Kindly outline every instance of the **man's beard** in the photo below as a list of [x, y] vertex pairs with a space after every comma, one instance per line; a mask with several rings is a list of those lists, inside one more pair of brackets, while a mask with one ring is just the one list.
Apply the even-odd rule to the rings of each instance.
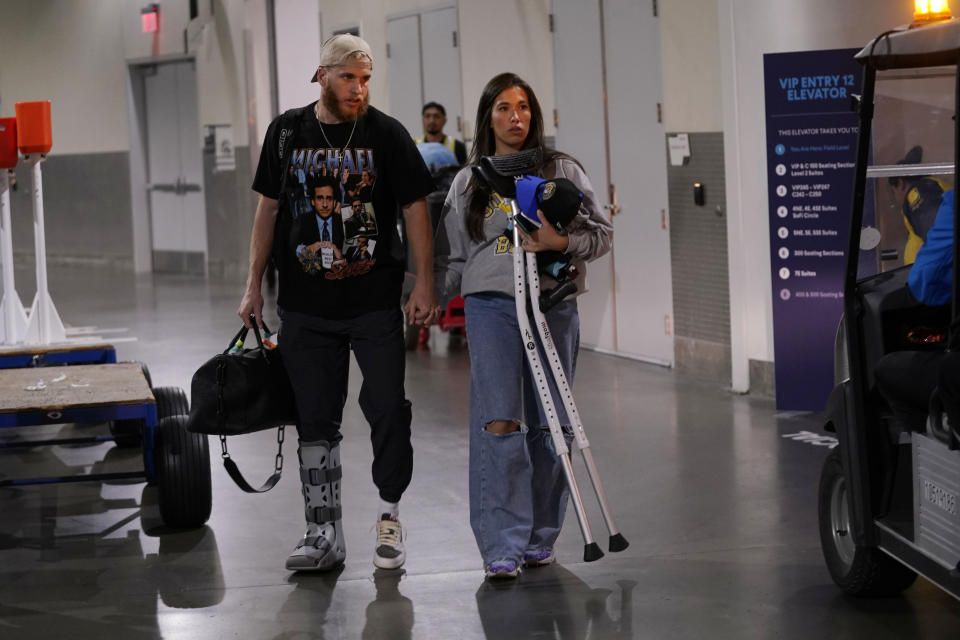
[[369, 104], [369, 93], [365, 96], [355, 115], [346, 113], [341, 109], [340, 102], [333, 91], [323, 87], [322, 96], [322, 101], [325, 109], [340, 121], [350, 121], [358, 119], [366, 114]]

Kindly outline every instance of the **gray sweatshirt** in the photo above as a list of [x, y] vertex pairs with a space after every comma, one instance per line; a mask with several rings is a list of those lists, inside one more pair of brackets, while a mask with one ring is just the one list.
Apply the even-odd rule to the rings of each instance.
[[[466, 189], [472, 172], [467, 166], [457, 174], [445, 201], [435, 243], [435, 278], [437, 298], [443, 305], [458, 294], [465, 296], [473, 293], [492, 292], [514, 295], [512, 244], [512, 232], [505, 234], [509, 218], [509, 207], [497, 194], [493, 195], [487, 209], [484, 225], [484, 241], [479, 243], [473, 241], [467, 232], [466, 219], [471, 192]], [[567, 178], [579, 188], [584, 195], [579, 213], [564, 232], [570, 238], [565, 254], [571, 256], [579, 272], [576, 296], [586, 291], [586, 262], [601, 256], [609, 251], [612, 243], [613, 226], [598, 203], [586, 174], [574, 161], [559, 159], [547, 165], [542, 172], [544, 178]], [[555, 283], [550, 277], [541, 275], [542, 285], [547, 290]]]

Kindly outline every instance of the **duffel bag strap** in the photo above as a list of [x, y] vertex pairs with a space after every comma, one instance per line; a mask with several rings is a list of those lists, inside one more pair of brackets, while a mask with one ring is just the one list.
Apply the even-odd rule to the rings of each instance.
[[231, 341], [223, 352], [224, 355], [228, 354], [232, 348], [238, 345], [243, 343], [249, 330], [246, 326], [242, 326], [241, 328]]
[[261, 487], [257, 489], [253, 488], [245, 479], [237, 466], [228, 453], [225, 435], [220, 436], [223, 464], [228, 474], [238, 487], [245, 492], [250, 493], [262, 493], [270, 490], [276, 485], [281, 476], [283, 465], [283, 458], [282, 449], [284, 438], [284, 426], [279, 426], [277, 435], [278, 451], [275, 460], [275, 466], [274, 473], [268, 477]]
[[[232, 348], [243, 345], [249, 330], [244, 324], [232, 339], [222, 354], [228, 354]], [[258, 347], [263, 349], [264, 347], [258, 325], [256, 323], [254, 314], [250, 314], [250, 318], [253, 331], [257, 340]], [[265, 322], [261, 319], [264, 330], [271, 333]]]

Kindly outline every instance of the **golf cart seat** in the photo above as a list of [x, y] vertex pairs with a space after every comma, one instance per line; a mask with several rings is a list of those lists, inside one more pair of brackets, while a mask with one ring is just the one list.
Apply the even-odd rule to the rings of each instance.
[[875, 385], [874, 372], [882, 357], [890, 353], [900, 351], [940, 351], [944, 349], [951, 310], [949, 305], [932, 307], [920, 304], [909, 295], [906, 286], [909, 266], [880, 273], [861, 281], [858, 287], [858, 295], [862, 311], [862, 345], [868, 379], [868, 388]]

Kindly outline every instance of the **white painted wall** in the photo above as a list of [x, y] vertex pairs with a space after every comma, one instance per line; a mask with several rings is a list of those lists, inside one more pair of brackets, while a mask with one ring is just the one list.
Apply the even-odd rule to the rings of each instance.
[[661, 31], [661, 58], [663, 69], [664, 126], [665, 132], [714, 132], [723, 130], [722, 94], [720, 77], [717, 0], [670, 0], [659, 2]]
[[465, 130], [472, 131], [475, 126], [476, 110], [484, 85], [496, 74], [507, 71], [516, 73], [525, 79], [535, 91], [544, 115], [546, 135], [555, 135], [553, 112], [555, 106], [553, 57], [551, 35], [549, 31], [549, 0], [486, 0], [482, 2], [462, 0], [459, 7], [459, 19], [461, 38], [461, 58], [464, 99]]
[[189, 46], [196, 56], [200, 124], [231, 124], [233, 128], [233, 139], [234, 147], [248, 145], [246, 86], [243, 33], [245, 22], [244, 3], [236, 0], [214, 0], [215, 11], [212, 20], [204, 24], [198, 35], [191, 40]]
[[67, 0], [37, 0], [30, 2], [0, 2], [0, 116], [14, 117], [14, 103], [22, 101], [51, 100], [53, 155], [118, 151], [128, 149], [126, 78], [122, 31], [123, 16], [118, 0], [86, 0], [82, 2]]
[[[184, 29], [188, 20], [188, 2], [161, 2], [161, 28], [157, 35], [141, 33], [140, 3], [118, 0], [34, 0], [0, 2], [0, 116], [14, 116], [14, 102], [49, 99], [52, 103], [53, 153], [62, 154], [109, 152], [129, 149], [127, 86], [127, 60], [184, 54]], [[242, 32], [244, 23], [244, 4], [236, 0], [214, 0], [214, 19], [192, 36], [187, 46], [196, 54], [201, 124], [233, 123], [235, 145], [247, 144]]]
[[361, 0], [354, 2], [342, 2], [338, 0], [319, 0], [324, 39], [341, 27], [359, 25], [361, 36], [370, 44], [375, 60], [375, 68], [371, 84], [371, 104], [389, 113], [390, 107], [387, 93], [386, 54], [386, 21], [389, 17], [413, 11], [453, 5], [458, 6], [464, 114], [467, 121], [466, 129], [472, 132], [477, 104], [483, 87], [490, 78], [503, 71], [513, 71], [528, 81], [536, 92], [544, 113], [547, 135], [554, 135], [553, 118], [554, 98], [552, 48], [548, 24], [549, 0], [460, 0], [453, 2], [422, 0]]
[[[252, 87], [248, 87], [248, 92], [252, 100], [248, 101], [249, 117], [253, 119], [254, 140], [249, 141], [257, 152], [264, 137], [268, 126], [273, 117], [272, 107], [268, 28], [266, 0], [245, 0], [244, 4], [246, 29], [250, 37], [251, 49], [245, 62], [248, 67], [248, 78], [252, 78]], [[253, 155], [255, 166], [259, 153]]]
[[317, 99], [319, 95], [318, 85], [309, 81], [311, 72], [316, 70], [318, 64], [321, 41], [320, 26], [320, 12], [318, 0], [275, 0], [275, 9], [278, 99], [280, 112], [307, 104]]
[[[129, 149], [126, 76], [126, 61], [184, 55], [184, 32], [188, 19], [188, 2], [161, 2], [161, 28], [157, 35], [140, 32], [140, 4], [123, 0], [35, 0], [0, 2], [0, 115], [11, 116], [16, 101], [50, 99], [53, 103], [53, 153], [89, 153]], [[427, 0], [363, 0], [347, 3], [331, 0], [277, 0], [278, 71], [281, 109], [315, 100], [318, 88], [307, 81], [319, 55], [319, 43], [335, 29], [356, 24], [373, 49], [376, 65], [371, 87], [371, 103], [389, 112], [386, 66], [386, 17], [419, 9], [458, 4], [461, 41], [461, 66], [465, 111], [470, 127], [482, 87], [494, 74], [510, 69], [527, 79], [536, 90], [545, 114], [548, 135], [554, 134], [552, 115], [554, 104], [552, 53], [548, 28], [549, 0], [489, 0], [485, 2], [431, 2]], [[271, 118], [264, 0], [214, 0], [214, 18], [201, 29], [191, 29], [187, 47], [197, 60], [201, 124], [233, 123], [236, 146], [248, 143], [243, 32], [248, 27], [254, 42], [256, 121], [259, 140]]]
[[[727, 194], [733, 388], [740, 391], [748, 390], [748, 360], [773, 361], [773, 331], [769, 253], [764, 112], [763, 53], [861, 47], [880, 32], [911, 21], [913, 4], [907, 0], [880, 2], [873, 0], [803, 0], [717, 0]], [[691, 59], [688, 64], [693, 68], [704, 61]]]

